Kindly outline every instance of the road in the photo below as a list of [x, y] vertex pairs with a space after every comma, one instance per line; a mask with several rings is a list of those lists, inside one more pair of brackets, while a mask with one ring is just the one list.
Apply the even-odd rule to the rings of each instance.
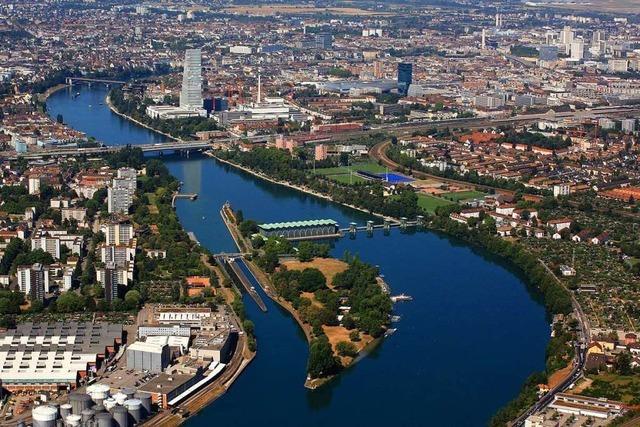
[[573, 369], [568, 376], [555, 387], [543, 396], [532, 406], [515, 420], [512, 425], [516, 427], [522, 426], [527, 418], [531, 415], [543, 409], [552, 402], [556, 394], [566, 390], [582, 376], [584, 367], [586, 362], [587, 346], [591, 339], [591, 335], [589, 322], [574, 294], [570, 291], [547, 265], [541, 259], [539, 261], [547, 271], [557, 282], [570, 295], [574, 312], [579, 322], [580, 328], [577, 341], [575, 344], [575, 356]]

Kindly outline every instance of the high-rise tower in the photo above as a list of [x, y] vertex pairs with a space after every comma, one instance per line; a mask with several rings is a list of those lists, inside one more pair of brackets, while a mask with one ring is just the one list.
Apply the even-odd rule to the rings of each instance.
[[183, 77], [182, 87], [180, 97], [180, 107], [187, 109], [203, 109], [202, 86], [201, 55], [201, 49], [187, 49], [185, 53]]

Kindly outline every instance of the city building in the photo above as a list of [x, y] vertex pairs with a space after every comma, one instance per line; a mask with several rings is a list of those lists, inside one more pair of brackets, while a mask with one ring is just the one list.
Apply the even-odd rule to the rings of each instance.
[[636, 120], [632, 118], [628, 119], [623, 119], [621, 122], [621, 128], [623, 132], [627, 133], [631, 133], [635, 132], [636, 128]]
[[75, 221], [79, 227], [87, 227], [87, 209], [85, 208], [65, 207], [61, 209], [61, 217], [62, 221]]
[[49, 270], [48, 266], [37, 263], [30, 266], [18, 266], [16, 274], [18, 281], [18, 287], [22, 293], [29, 296], [32, 301], [44, 301], [46, 293], [49, 293]]
[[110, 221], [112, 222], [103, 223], [100, 228], [101, 232], [105, 234], [105, 241], [107, 245], [129, 245], [134, 236], [133, 225], [127, 221]]
[[315, 37], [316, 48], [318, 49], [327, 50], [332, 48], [332, 35], [328, 33], [318, 33]]
[[549, 45], [539, 46], [539, 60], [542, 61], [556, 61], [558, 58], [558, 47]]
[[398, 90], [403, 94], [407, 94], [408, 88], [412, 84], [413, 78], [413, 63], [399, 63], [397, 69], [397, 80]]
[[582, 61], [584, 58], [584, 48], [585, 48], [583, 39], [575, 39], [570, 45], [570, 50], [571, 54], [570, 58], [574, 61]]
[[557, 184], [553, 185], [553, 194], [555, 198], [556, 198], [560, 196], [568, 196], [570, 193], [570, 185], [568, 184], [564, 183], [562, 184]]
[[119, 294], [119, 287], [118, 272], [116, 266], [114, 262], [107, 262], [103, 270], [102, 282], [104, 286], [105, 292], [104, 290], [105, 298], [106, 302], [111, 303], [117, 299]]
[[131, 189], [131, 181], [128, 179], [118, 178], [114, 178], [111, 185], [108, 189], [108, 213], [120, 213], [127, 214], [133, 202], [133, 197], [136, 191]]
[[37, 234], [31, 237], [31, 250], [36, 250], [40, 249], [48, 253], [55, 259], [60, 259], [60, 247], [61, 243], [60, 238], [51, 236], [45, 233], [41, 234]]
[[328, 152], [328, 147], [324, 144], [319, 144], [317, 145], [316, 145], [314, 150], [315, 160], [318, 161], [326, 160]]
[[102, 284], [105, 290], [105, 299], [109, 302], [111, 302], [118, 298], [120, 291], [120, 287], [128, 285], [129, 278], [128, 269], [117, 267], [114, 262], [108, 262], [104, 267], [96, 268], [96, 281], [101, 284]]
[[201, 49], [186, 49], [183, 67], [183, 74], [182, 89], [180, 95], [180, 107], [186, 110], [200, 110], [203, 108], [202, 89], [202, 70]]

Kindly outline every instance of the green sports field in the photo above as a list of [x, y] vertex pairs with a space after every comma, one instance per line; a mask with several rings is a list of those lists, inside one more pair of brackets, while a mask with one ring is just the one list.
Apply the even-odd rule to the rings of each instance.
[[[329, 168], [322, 168], [314, 170], [316, 175], [322, 175], [334, 181], [347, 184], [352, 183], [354, 184], [366, 182], [366, 180], [360, 177], [355, 175], [356, 171], [364, 171], [372, 173], [379, 173], [386, 172], [386, 168], [374, 162], [364, 162], [360, 163], [355, 163], [349, 167], [345, 166]], [[350, 173], [354, 174], [350, 179]]]
[[468, 191], [456, 192], [452, 192], [441, 194], [440, 197], [457, 202], [462, 200], [466, 200], [471, 199], [484, 197], [486, 194], [479, 191], [470, 190]]
[[418, 205], [425, 210], [430, 213], [434, 213], [436, 208], [441, 206], [445, 206], [453, 204], [454, 202], [436, 197], [424, 194], [418, 194]]

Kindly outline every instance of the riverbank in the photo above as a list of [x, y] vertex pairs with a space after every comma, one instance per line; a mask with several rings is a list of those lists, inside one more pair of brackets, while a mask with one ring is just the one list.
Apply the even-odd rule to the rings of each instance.
[[109, 107], [110, 111], [117, 115], [142, 127], [164, 136], [170, 139], [175, 141], [182, 142], [182, 140], [171, 135], [154, 128], [136, 119], [117, 110], [111, 101], [110, 96], [111, 92], [109, 92], [105, 98], [105, 104]]
[[40, 102], [44, 102], [53, 94], [58, 91], [66, 88], [71, 86], [64, 84], [58, 84], [46, 90], [45, 92], [38, 94], [38, 98]]
[[221, 158], [217, 156], [212, 151], [208, 151], [204, 154], [222, 163], [226, 164], [269, 182], [305, 193], [349, 208], [383, 219], [399, 222], [401, 219], [386, 216], [378, 213], [372, 212], [360, 207], [350, 204], [336, 201], [331, 196], [317, 192], [307, 187], [297, 185], [282, 181], [272, 178], [267, 175], [227, 160]]
[[[441, 224], [431, 228], [462, 239], [466, 243], [487, 250], [517, 267], [524, 273], [525, 281], [529, 286], [542, 293], [547, 311], [553, 314], [558, 313], [552, 308], [556, 302], [547, 298], [555, 298], [556, 290], [552, 289], [541, 279], [533, 279], [533, 277], [544, 277], [545, 275], [540, 276], [539, 272], [532, 270], [530, 266], [523, 263], [507, 251], [493, 249], [491, 245], [513, 246], [516, 251], [516, 245], [494, 236], [485, 241], [475, 235], [471, 236], [473, 230], [467, 228], [464, 232], [455, 228], [447, 226], [451, 221], [447, 218], [441, 218]], [[535, 404], [538, 400], [532, 401], [527, 396], [532, 396], [532, 390], [524, 386], [519, 395], [496, 415], [495, 419], [512, 420], [525, 413], [530, 406]], [[318, 193], [306, 187], [283, 182], [238, 164], [218, 158], [214, 153], [208, 154], [222, 162], [251, 174], [261, 179], [330, 201], [362, 211], [358, 207], [334, 201], [330, 196]], [[545, 376], [550, 376], [554, 372], [546, 372]], [[560, 293], [567, 292], [563, 288]], [[518, 247], [518, 251], [523, 249]]]

